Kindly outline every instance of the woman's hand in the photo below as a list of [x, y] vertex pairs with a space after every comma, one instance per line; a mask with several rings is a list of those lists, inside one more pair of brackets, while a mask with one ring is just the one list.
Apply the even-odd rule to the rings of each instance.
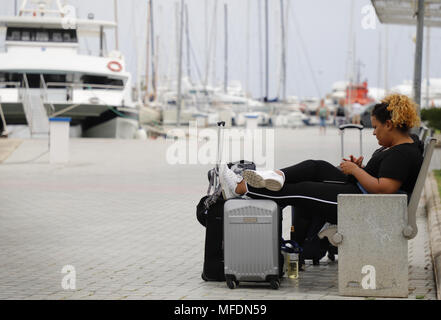
[[363, 168], [362, 163], [364, 159], [364, 158], [365, 157], [361, 156], [360, 157], [356, 159], [353, 155], [350, 155], [350, 159], [347, 159], [343, 158], [344, 161], [349, 161], [355, 163], [358, 167]]
[[340, 165], [340, 167], [343, 173], [349, 175], [353, 175], [354, 171], [360, 168], [356, 163], [352, 161], [346, 160], [347, 161], [343, 161]]

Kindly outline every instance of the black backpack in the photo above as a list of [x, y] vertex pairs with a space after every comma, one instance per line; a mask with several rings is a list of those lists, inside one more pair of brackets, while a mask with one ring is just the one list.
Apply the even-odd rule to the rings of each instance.
[[335, 259], [335, 254], [338, 254], [337, 248], [331, 245], [326, 237], [322, 239], [318, 238], [318, 233], [324, 225], [325, 221], [315, 215], [308, 214], [306, 210], [297, 206], [296, 208], [292, 208], [293, 212], [293, 217], [294, 233], [291, 233], [291, 239], [297, 242], [302, 249], [302, 251], [299, 257], [299, 261], [301, 266], [303, 265], [305, 260], [312, 260], [314, 265], [319, 265], [319, 261], [328, 253], [328, 257], [331, 261]]

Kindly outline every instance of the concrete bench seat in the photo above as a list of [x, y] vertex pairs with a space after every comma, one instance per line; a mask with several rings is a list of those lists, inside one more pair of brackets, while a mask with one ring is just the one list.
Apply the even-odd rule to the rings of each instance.
[[318, 233], [320, 238], [327, 237], [332, 245], [338, 246], [338, 271], [339, 295], [358, 296], [408, 297], [408, 241], [416, 236], [418, 231], [416, 219], [416, 214], [436, 141], [433, 137], [427, 137], [423, 155], [424, 159], [409, 203], [407, 203], [407, 195], [401, 194], [342, 194], [338, 196], [338, 226], [334, 225]]

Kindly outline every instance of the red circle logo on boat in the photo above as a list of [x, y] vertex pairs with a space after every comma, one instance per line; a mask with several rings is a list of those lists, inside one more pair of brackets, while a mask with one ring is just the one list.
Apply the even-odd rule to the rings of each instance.
[[115, 61], [110, 61], [107, 65], [108, 69], [109, 69], [114, 72], [120, 72], [122, 70], [122, 66], [119, 62]]

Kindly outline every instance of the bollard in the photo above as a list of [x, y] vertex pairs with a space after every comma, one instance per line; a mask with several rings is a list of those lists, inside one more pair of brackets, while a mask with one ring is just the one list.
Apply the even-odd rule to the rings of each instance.
[[370, 297], [408, 297], [408, 240], [404, 237], [402, 232], [407, 223], [407, 196], [396, 194], [385, 195], [375, 194], [356, 195], [342, 194], [338, 196], [338, 233], [342, 240], [338, 248], [338, 283], [340, 295]]
[[69, 160], [69, 129], [71, 118], [50, 118], [50, 163], [67, 163]]

